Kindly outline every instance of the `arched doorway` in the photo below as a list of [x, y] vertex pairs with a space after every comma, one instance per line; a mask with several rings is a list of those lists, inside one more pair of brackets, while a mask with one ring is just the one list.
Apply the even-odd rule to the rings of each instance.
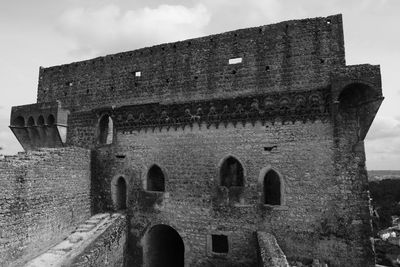
[[185, 250], [183, 241], [179, 234], [176, 230], [171, 227], [167, 225], [159, 224], [160, 225], [153, 226], [147, 233], [145, 237], [144, 250], [144, 267], [184, 267], [184, 252]]
[[122, 177], [120, 177], [117, 182], [117, 210], [126, 209], [126, 183], [124, 178]]
[[119, 176], [115, 182], [115, 179], [112, 185], [112, 197], [115, 210], [121, 210], [126, 209], [127, 188], [126, 182], [123, 176], [120, 177]]
[[282, 198], [281, 189], [281, 183], [279, 175], [276, 171], [272, 170], [270, 170], [265, 174], [263, 182], [263, 192], [264, 204], [273, 205], [281, 205], [281, 196]]

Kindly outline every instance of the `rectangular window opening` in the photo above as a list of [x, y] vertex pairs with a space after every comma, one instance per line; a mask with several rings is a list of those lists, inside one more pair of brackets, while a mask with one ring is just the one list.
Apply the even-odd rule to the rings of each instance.
[[230, 65], [233, 64], [237, 64], [242, 63], [242, 58], [240, 57], [238, 58], [233, 58], [229, 59], [229, 63]]
[[212, 235], [212, 252], [217, 253], [228, 253], [229, 249], [228, 242], [228, 237], [225, 235]]
[[273, 145], [275, 146], [270, 146], [264, 147], [264, 151], [272, 151], [273, 149], [277, 149], [277, 145]]

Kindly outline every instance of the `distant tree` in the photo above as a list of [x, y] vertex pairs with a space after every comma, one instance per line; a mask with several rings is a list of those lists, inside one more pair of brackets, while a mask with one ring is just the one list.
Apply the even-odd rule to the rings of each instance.
[[399, 206], [400, 199], [400, 180], [396, 179], [386, 179], [381, 181], [374, 181], [369, 183], [369, 187], [372, 199], [372, 203], [374, 207], [377, 211], [379, 215], [379, 219], [377, 223], [378, 231], [390, 226], [392, 222], [391, 216], [395, 215], [400, 216], [400, 204]]

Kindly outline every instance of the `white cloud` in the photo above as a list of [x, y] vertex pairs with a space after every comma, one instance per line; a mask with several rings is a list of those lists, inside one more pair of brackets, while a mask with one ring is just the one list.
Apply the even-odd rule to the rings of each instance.
[[366, 152], [367, 162], [368, 169], [399, 169], [400, 167], [398, 164], [400, 161], [400, 122], [399, 118], [387, 117], [376, 117], [373, 123], [365, 141]]
[[399, 138], [400, 141], [400, 122], [398, 119], [390, 117], [376, 117], [368, 134], [367, 139], [368, 140], [378, 140], [389, 138]]
[[283, 19], [289, 18], [293, 13], [294, 9], [285, 9], [281, 2], [277, 0], [248, 0], [244, 1], [220, 0], [219, 1], [213, 0], [203, 0], [202, 2], [208, 9], [212, 11], [212, 15], [210, 23], [207, 28], [207, 33], [217, 33], [242, 28], [259, 26], [276, 22], [278, 22]]
[[74, 52], [78, 55], [93, 56], [101, 54], [120, 52], [126, 50], [131, 50], [146, 46], [190, 38], [204, 35], [203, 29], [209, 23], [210, 15], [208, 11], [204, 5], [198, 4], [190, 8], [180, 5], [161, 5], [154, 9], [147, 7], [131, 10], [122, 11], [120, 7], [110, 4], [97, 9], [77, 8], [68, 10], [62, 14], [58, 26], [62, 34], [72, 39], [74, 46]]

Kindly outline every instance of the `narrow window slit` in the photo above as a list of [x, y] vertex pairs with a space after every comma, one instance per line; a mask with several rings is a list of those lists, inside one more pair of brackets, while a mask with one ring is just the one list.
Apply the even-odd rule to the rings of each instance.
[[229, 65], [242, 63], [242, 58], [240, 57], [238, 58], [233, 58], [229, 59], [228, 64], [229, 62]]

